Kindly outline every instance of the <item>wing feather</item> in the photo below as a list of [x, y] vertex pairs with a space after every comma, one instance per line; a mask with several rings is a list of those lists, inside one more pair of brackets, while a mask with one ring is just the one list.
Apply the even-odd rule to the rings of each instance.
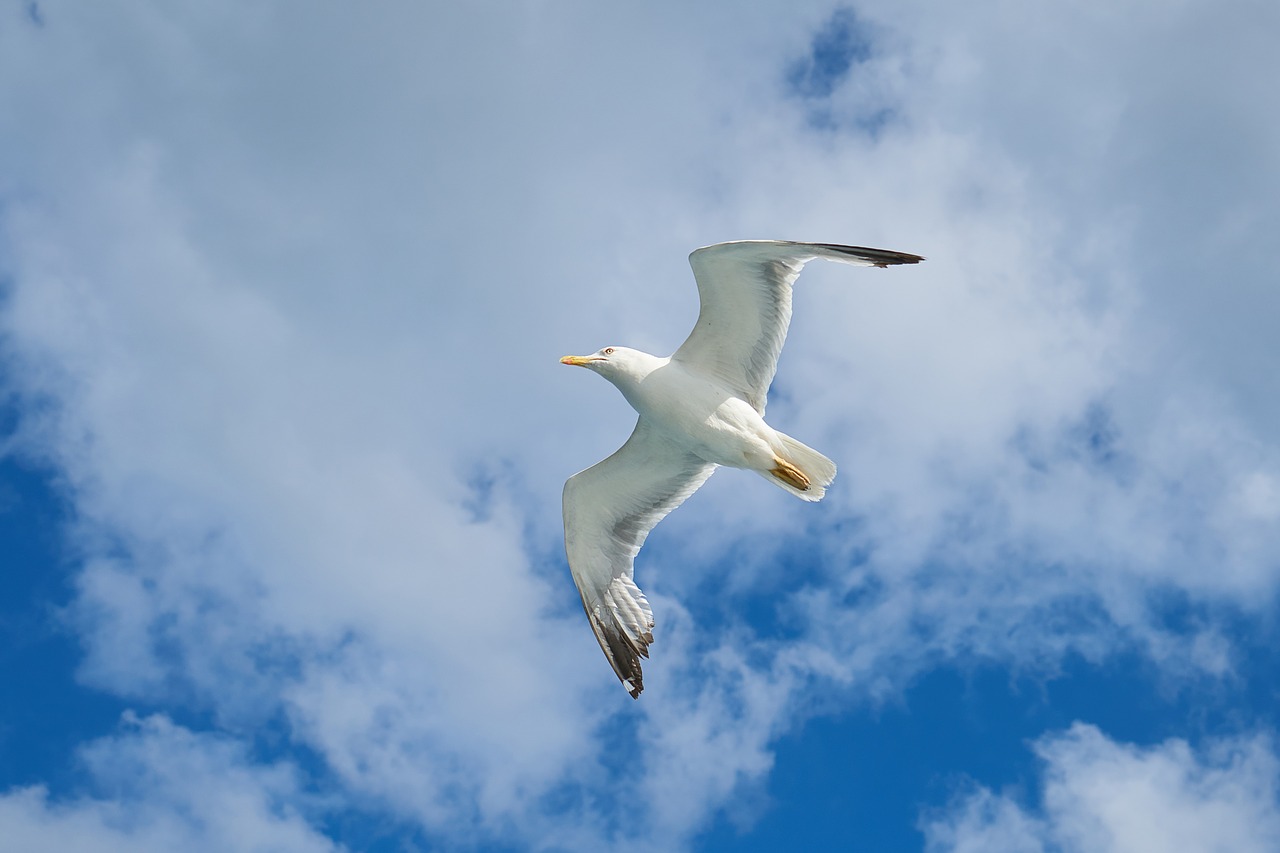
[[831, 244], [778, 241], [740, 241], [713, 245], [695, 250], [690, 257], [700, 296], [700, 314], [692, 332], [672, 358], [711, 374], [764, 414], [768, 389], [776, 371], [777, 359], [784, 344], [792, 312], [792, 286], [804, 264], [819, 257], [852, 264], [882, 267], [898, 264], [913, 264], [923, 260], [921, 256], [887, 250]]
[[640, 658], [647, 658], [654, 622], [650, 605], [633, 580], [633, 561], [653, 527], [699, 488], [717, 467], [667, 441], [641, 417], [628, 441], [610, 457], [570, 478], [564, 486], [563, 503], [566, 550], [570, 567], [592, 629], [610, 664], [634, 699], [644, 689]]

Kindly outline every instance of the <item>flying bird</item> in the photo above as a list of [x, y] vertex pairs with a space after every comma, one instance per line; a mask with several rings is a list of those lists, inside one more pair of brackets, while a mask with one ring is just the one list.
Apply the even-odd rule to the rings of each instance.
[[820, 501], [836, 475], [836, 464], [820, 453], [764, 422], [767, 395], [792, 314], [792, 284], [806, 263], [816, 258], [879, 268], [923, 261], [922, 256], [887, 250], [833, 244], [780, 241], [736, 241], [699, 248], [689, 256], [700, 295], [700, 313], [691, 335], [670, 357], [659, 357], [622, 346], [607, 346], [588, 356], [564, 356], [561, 363], [589, 368], [614, 384], [640, 415], [631, 436], [616, 453], [568, 479], [562, 496], [567, 558], [592, 629], [609, 662], [631, 696], [637, 699], [644, 687], [640, 658], [647, 658], [654, 622], [650, 605], [633, 580], [633, 561], [652, 528], [698, 489], [720, 465], [751, 470], [804, 501]]

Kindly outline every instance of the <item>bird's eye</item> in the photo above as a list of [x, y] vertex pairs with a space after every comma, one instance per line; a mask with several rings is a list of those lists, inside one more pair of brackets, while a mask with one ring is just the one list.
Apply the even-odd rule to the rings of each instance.
[[602, 351], [604, 355], [610, 355], [614, 353], [614, 347], [607, 347]]

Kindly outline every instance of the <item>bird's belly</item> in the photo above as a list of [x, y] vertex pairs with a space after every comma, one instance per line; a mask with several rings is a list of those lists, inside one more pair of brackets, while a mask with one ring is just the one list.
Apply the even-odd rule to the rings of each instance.
[[656, 394], [645, 406], [636, 408], [654, 425], [704, 460], [723, 466], [768, 470], [773, 465], [772, 430], [750, 404], [716, 386], [688, 383], [681, 387], [665, 389], [668, 393]]

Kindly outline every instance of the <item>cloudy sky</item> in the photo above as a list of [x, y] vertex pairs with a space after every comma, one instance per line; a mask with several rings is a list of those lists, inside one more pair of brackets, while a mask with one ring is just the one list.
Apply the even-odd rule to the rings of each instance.
[[[0, 850], [259, 851], [551, 850], [1274, 851], [1280, 844], [1280, 338], [1275, 246], [1280, 227], [1280, 7], [1271, 0], [1086, 0], [1078, 3], [804, 2], [272, 2], [2, 0], [0, 22], [0, 811]], [[770, 422], [835, 459], [842, 473], [822, 504], [805, 505], [742, 471], [722, 471], [654, 532], [636, 567], [658, 619], [643, 698], [626, 697], [589, 632], [564, 559], [559, 504], [563, 480], [617, 448], [635, 417], [613, 387], [556, 360], [618, 342], [665, 354], [684, 340], [698, 308], [686, 254], [699, 245], [749, 237], [844, 242], [922, 253], [928, 263], [886, 272], [814, 263], [799, 281], [792, 333], [771, 395]]]

